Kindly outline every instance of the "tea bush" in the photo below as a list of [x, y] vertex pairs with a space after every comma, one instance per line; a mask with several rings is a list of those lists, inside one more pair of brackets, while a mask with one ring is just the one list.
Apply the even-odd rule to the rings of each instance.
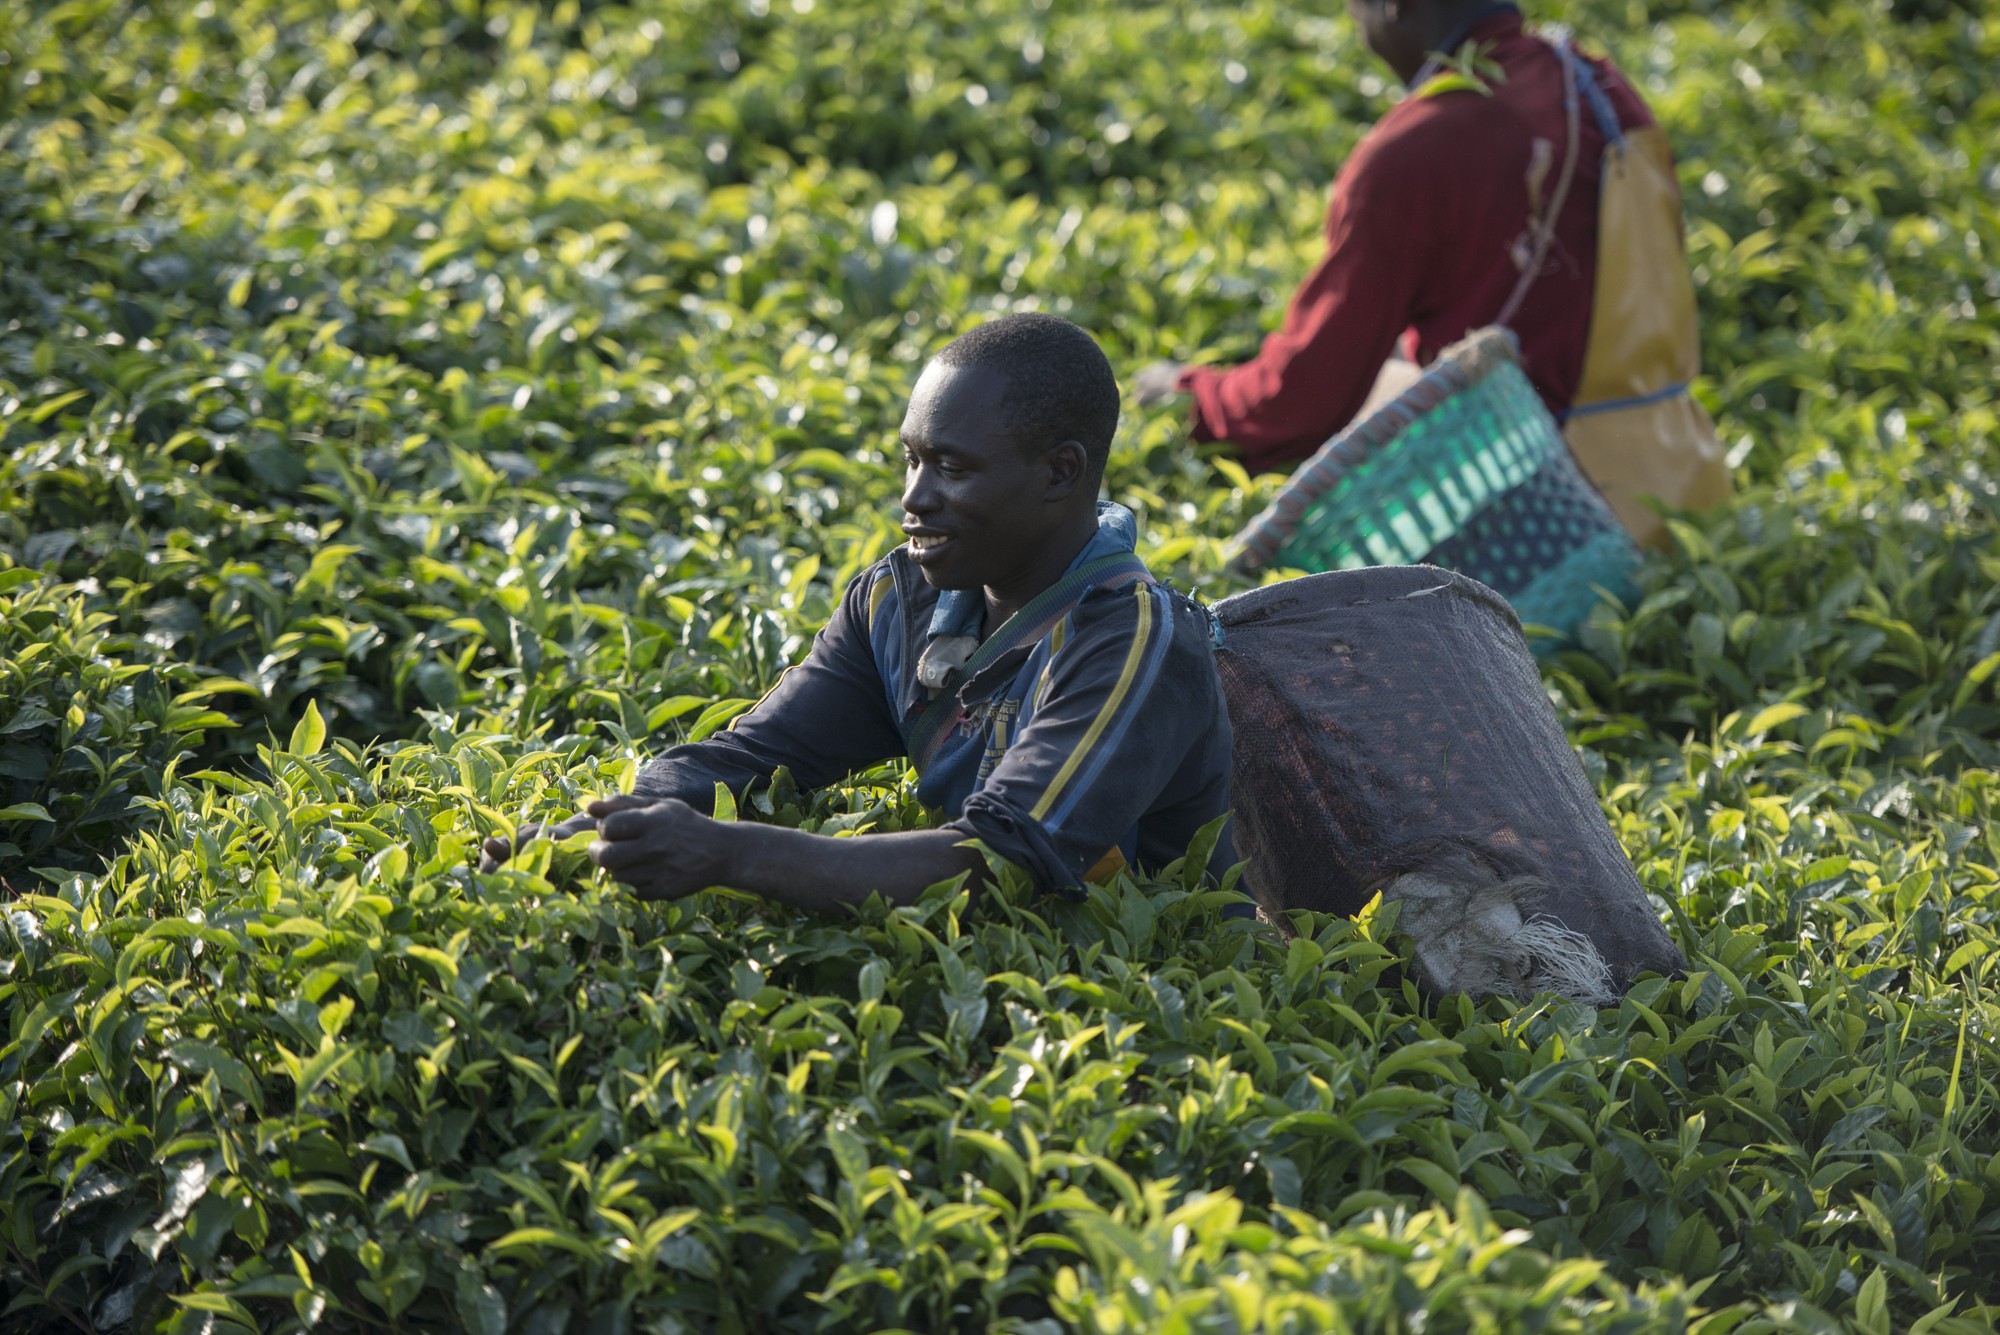
[[[1150, 357], [1246, 353], [1316, 251], [1324, 182], [1393, 92], [1344, 19], [1274, 0], [1236, 6], [509, 0], [241, 0], [232, 6], [73, 0], [0, 12], [0, 880], [0, 1327], [10, 1330], [1344, 1330], [1987, 1331], [2000, 1235], [1993, 962], [2000, 858], [1993, 367], [2000, 352], [1999, 16], [1984, 5], [1551, 5], [1638, 79], [1678, 146], [1710, 378], [1744, 494], [1677, 535], [1632, 607], [1607, 606], [1548, 676], [1605, 809], [1693, 967], [1606, 1008], [1421, 1000], [1399, 975], [1393, 916], [1301, 920], [1292, 940], [1222, 917], [1197, 856], [1077, 904], [939, 888], [915, 907], [814, 919], [716, 891], [665, 909], [636, 904], [546, 845], [494, 876], [472, 869], [480, 838], [620, 787], [659, 744], [720, 728], [798, 657], [848, 578], [895, 543], [895, 426], [922, 357], [988, 313], [1035, 304], [1090, 325], [1126, 373]], [[1211, 597], [1227, 592], [1222, 542], [1274, 488], [1185, 443], [1172, 411], [1128, 414], [1106, 481], [1145, 520], [1148, 559]], [[923, 823], [907, 774], [892, 766], [815, 795], [780, 784], [735, 815], [838, 832]]]
[[215, 726], [231, 726], [229, 718], [198, 703], [204, 692], [193, 687], [187, 669], [135, 652], [132, 640], [106, 631], [113, 613], [89, 610], [87, 594], [75, 587], [59, 585], [32, 569], [0, 568], [0, 740], [0, 864], [101, 865], [148, 800], [170, 788], [173, 766]]

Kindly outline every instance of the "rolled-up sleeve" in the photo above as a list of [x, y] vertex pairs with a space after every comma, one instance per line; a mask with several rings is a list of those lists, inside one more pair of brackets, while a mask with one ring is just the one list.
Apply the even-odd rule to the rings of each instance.
[[1091, 594], [1076, 608], [1072, 632], [1050, 661], [1031, 716], [950, 828], [960, 829], [1026, 870], [1042, 889], [1071, 888], [1112, 849], [1119, 847], [1179, 780], [1192, 755], [1208, 756], [1222, 711], [1203, 614], [1161, 586], [1142, 584]]
[[673, 747], [652, 761], [638, 776], [633, 791], [645, 796], [678, 798], [703, 811], [711, 810], [717, 782], [738, 793], [767, 780], [784, 766], [804, 788], [830, 784], [859, 769], [904, 754], [904, 743], [894, 720], [872, 647], [870, 629], [874, 616], [889, 614], [882, 601], [892, 596], [887, 566], [876, 565], [851, 582], [830, 622], [818, 633], [806, 658], [785, 672], [769, 692], [728, 729], [699, 742]]
[[1257, 357], [1234, 367], [1195, 366], [1184, 371], [1179, 386], [1192, 396], [1192, 434], [1197, 441], [1229, 441], [1253, 471], [1288, 466], [1309, 456], [1352, 418], [1366, 399], [1377, 374], [1415, 314], [1416, 295], [1424, 276], [1429, 216], [1439, 192], [1435, 183], [1411, 178], [1412, 151], [1394, 152], [1395, 127], [1385, 122], [1359, 146], [1335, 184], [1326, 221], [1326, 254], [1292, 297], [1281, 329], [1267, 336]]

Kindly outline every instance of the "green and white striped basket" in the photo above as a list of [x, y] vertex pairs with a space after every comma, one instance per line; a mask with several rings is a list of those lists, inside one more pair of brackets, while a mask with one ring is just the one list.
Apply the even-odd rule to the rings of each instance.
[[1535, 640], [1538, 653], [1557, 646], [1575, 632], [1604, 591], [1627, 598], [1640, 553], [1603, 498], [1577, 467], [1554, 420], [1520, 368], [1517, 341], [1498, 326], [1480, 329], [1446, 350], [1415, 384], [1377, 411], [1334, 437], [1297, 470], [1271, 505], [1238, 536], [1237, 568], [1246, 572], [1281, 566], [1313, 572], [1385, 565], [1434, 564], [1475, 578], [1506, 597], [1523, 623], [1554, 629], [1560, 638]]

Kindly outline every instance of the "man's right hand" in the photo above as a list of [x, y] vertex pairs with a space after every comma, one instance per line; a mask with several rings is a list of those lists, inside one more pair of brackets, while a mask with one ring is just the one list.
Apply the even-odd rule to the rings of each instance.
[[1165, 402], [1181, 393], [1179, 379], [1186, 365], [1175, 362], [1157, 362], [1144, 367], [1134, 375], [1132, 382], [1133, 398], [1138, 407], [1145, 408]]
[[497, 836], [486, 839], [482, 846], [481, 872], [494, 872], [511, 857], [516, 848], [538, 837], [548, 837], [559, 842], [577, 833], [597, 830], [597, 820], [587, 814], [577, 813], [558, 823], [526, 826], [519, 830], [513, 841]]

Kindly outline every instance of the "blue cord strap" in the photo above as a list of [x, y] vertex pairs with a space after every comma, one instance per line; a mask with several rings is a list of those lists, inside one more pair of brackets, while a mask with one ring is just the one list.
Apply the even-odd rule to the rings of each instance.
[[1608, 97], [1600, 86], [1590, 65], [1577, 54], [1567, 41], [1556, 46], [1565, 61], [1572, 63], [1580, 87], [1604, 138], [1610, 145], [1622, 145], [1624, 138], [1623, 130]]
[[1642, 395], [1572, 406], [1560, 420], [1565, 422], [1582, 417], [1640, 407], [1689, 393], [1689, 382], [1678, 382], [1649, 393]]

